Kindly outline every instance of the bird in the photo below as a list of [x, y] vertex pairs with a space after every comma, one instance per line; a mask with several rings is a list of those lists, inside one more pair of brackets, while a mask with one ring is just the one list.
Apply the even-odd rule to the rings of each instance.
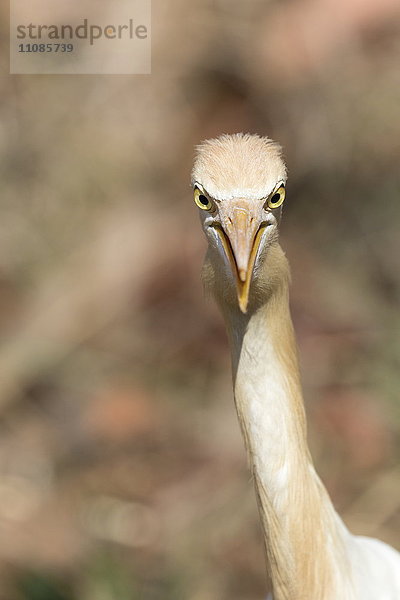
[[267, 580], [272, 600], [400, 600], [400, 553], [380, 540], [351, 534], [335, 510], [331, 500], [315, 469], [307, 442], [305, 410], [299, 373], [296, 343], [289, 307], [290, 270], [287, 259], [279, 243], [279, 227], [286, 194], [287, 172], [280, 145], [267, 137], [246, 133], [233, 133], [206, 140], [196, 146], [192, 177], [193, 195], [208, 244], [203, 270], [204, 287], [214, 296], [224, 319], [231, 351], [234, 400], [254, 485], [265, 548]]

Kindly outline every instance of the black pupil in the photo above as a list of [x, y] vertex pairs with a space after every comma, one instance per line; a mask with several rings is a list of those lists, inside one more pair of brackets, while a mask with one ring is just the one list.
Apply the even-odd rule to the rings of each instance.
[[204, 195], [200, 194], [199, 196], [199, 200], [202, 205], [207, 206], [208, 204], [208, 198]]
[[273, 195], [271, 199], [271, 203], [273, 203], [274, 204], [279, 202], [280, 198], [280, 193], [277, 193]]

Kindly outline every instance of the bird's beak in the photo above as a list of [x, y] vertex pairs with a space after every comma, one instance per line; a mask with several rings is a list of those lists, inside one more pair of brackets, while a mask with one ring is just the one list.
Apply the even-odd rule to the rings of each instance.
[[259, 217], [246, 207], [239, 206], [235, 206], [225, 218], [222, 227], [217, 229], [220, 238], [225, 252], [230, 263], [236, 282], [237, 293], [240, 310], [246, 314], [249, 300], [249, 291], [255, 262], [264, 228], [263, 223], [260, 227], [260, 222]]

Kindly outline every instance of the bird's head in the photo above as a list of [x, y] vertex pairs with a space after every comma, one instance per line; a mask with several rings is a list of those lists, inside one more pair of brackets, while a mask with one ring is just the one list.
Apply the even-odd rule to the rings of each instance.
[[198, 147], [192, 175], [195, 203], [199, 207], [203, 228], [209, 243], [209, 255], [214, 267], [228, 280], [225, 284], [231, 283], [235, 286], [238, 304], [243, 313], [247, 312], [251, 283], [255, 282], [268, 254], [268, 250], [277, 239], [279, 221], [285, 196], [286, 168], [281, 156], [281, 147], [268, 138], [255, 135], [238, 133], [204, 141]]

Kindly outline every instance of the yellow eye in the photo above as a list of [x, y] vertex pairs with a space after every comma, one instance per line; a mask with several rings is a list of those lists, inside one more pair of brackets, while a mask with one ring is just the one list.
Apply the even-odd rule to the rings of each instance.
[[204, 194], [202, 192], [199, 188], [195, 187], [194, 190], [194, 200], [196, 204], [200, 209], [209, 211], [213, 208], [213, 204], [211, 200]]
[[269, 198], [267, 202], [267, 206], [271, 209], [277, 208], [277, 207], [281, 206], [285, 198], [285, 188], [282, 184], [282, 186], [280, 186], [278, 190], [273, 193], [273, 195]]

